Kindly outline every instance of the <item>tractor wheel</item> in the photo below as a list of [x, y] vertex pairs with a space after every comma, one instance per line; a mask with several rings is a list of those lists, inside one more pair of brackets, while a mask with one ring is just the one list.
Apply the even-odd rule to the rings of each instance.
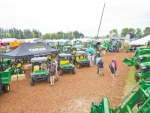
[[17, 63], [17, 66], [18, 68], [22, 66], [22, 65], [21, 61], [20, 63]]
[[72, 73], [73, 74], [75, 74], [75, 68], [73, 68]]
[[50, 83], [50, 76], [47, 77], [47, 82]]
[[17, 67], [16, 66], [16, 63], [12, 63], [10, 66], [13, 68]]
[[4, 93], [8, 93], [10, 90], [10, 85], [8, 84], [4, 84], [2, 88], [2, 90]]
[[81, 66], [78, 62], [76, 66], [78, 67], [76, 68], [81, 68]]
[[139, 68], [139, 65], [137, 65], [136, 61], [135, 63], [135, 67], [138, 71]]
[[138, 71], [137, 70], [134, 76], [134, 77], [136, 81], [137, 82], [138, 82], [140, 78], [137, 76]]
[[90, 67], [90, 61], [87, 66], [88, 67]]
[[30, 85], [33, 86], [34, 84], [34, 82], [32, 78], [30, 78]]
[[140, 99], [138, 103], [137, 104], [138, 109], [140, 106], [144, 104], [142, 100]]
[[62, 75], [63, 75], [63, 70], [61, 69], [59, 69], [59, 74]]

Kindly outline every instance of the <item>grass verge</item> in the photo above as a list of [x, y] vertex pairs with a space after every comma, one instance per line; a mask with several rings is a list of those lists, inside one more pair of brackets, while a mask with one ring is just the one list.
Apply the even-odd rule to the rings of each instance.
[[127, 75], [126, 83], [124, 91], [124, 95], [125, 95], [133, 88], [136, 83], [135, 78], [134, 80], [134, 75], [136, 71], [135, 67], [133, 66], [131, 67], [130, 68], [130, 69]]

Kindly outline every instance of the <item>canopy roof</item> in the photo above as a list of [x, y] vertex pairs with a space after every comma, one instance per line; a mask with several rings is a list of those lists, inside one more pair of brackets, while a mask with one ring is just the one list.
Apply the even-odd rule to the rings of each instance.
[[0, 54], [0, 57], [5, 58], [32, 58], [37, 55], [41, 56], [49, 54], [60, 53], [60, 50], [55, 49], [50, 47], [45, 43], [43, 42], [39, 42], [41, 43], [30, 43], [22, 44], [19, 46], [14, 50], [10, 52], [2, 54]]
[[140, 39], [130, 42], [129, 45], [146, 45], [148, 41], [149, 39], [150, 41], [150, 35], [146, 36]]

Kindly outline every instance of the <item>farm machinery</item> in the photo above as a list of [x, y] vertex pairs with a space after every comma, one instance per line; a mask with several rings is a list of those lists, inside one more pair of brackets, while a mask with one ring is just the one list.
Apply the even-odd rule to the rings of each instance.
[[145, 54], [143, 55], [139, 55], [135, 63], [135, 65], [134, 65], [137, 70], [139, 69], [140, 64], [146, 62], [150, 62], [150, 54]]
[[[91, 113], [150, 113], [150, 106], [149, 108], [150, 102], [150, 81], [145, 81], [146, 78], [148, 78], [150, 75], [149, 73], [147, 76], [145, 76], [144, 75], [145, 79], [143, 79], [142, 78], [143, 76], [140, 76], [140, 80], [138, 82], [131, 90], [122, 100], [119, 105], [114, 108], [116, 109], [114, 109], [110, 107], [110, 104], [107, 97], [104, 97], [100, 103], [98, 104], [94, 102], [92, 102], [91, 111]], [[137, 109], [135, 109], [136, 107], [137, 104]]]
[[72, 72], [72, 74], [75, 74], [75, 70], [74, 66], [71, 62], [72, 58], [72, 55], [70, 54], [60, 53], [62, 54], [58, 54], [58, 60], [57, 58], [58, 66], [59, 74], [62, 75], [63, 75], [64, 72]]
[[9, 71], [7, 70], [3, 72], [0, 72], [0, 91], [4, 91], [2, 92], [6, 93], [10, 91], [10, 87], [9, 83], [11, 79], [11, 75]]
[[150, 48], [140, 48], [136, 50], [132, 58], [131, 59], [127, 58], [125, 58], [122, 62], [127, 65], [129, 66], [133, 66], [134, 64], [137, 60], [139, 55], [150, 54]]
[[49, 84], [50, 82], [50, 77], [47, 69], [42, 69], [41, 68], [41, 63], [44, 62], [45, 62], [47, 68], [48, 68], [48, 66], [47, 57], [35, 57], [37, 58], [32, 58], [31, 60], [32, 66], [30, 76], [30, 85], [33, 86], [35, 82], [46, 80]]
[[84, 51], [77, 51], [75, 55], [73, 57], [73, 64], [76, 64], [77, 68], [81, 68], [81, 66], [86, 66], [90, 67], [90, 62], [87, 57], [89, 55]]

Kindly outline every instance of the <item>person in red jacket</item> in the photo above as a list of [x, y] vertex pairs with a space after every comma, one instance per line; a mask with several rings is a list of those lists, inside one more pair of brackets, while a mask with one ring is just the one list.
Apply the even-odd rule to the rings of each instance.
[[117, 62], [115, 57], [114, 59], [114, 63], [115, 71], [115, 75], [119, 75], [117, 73]]

